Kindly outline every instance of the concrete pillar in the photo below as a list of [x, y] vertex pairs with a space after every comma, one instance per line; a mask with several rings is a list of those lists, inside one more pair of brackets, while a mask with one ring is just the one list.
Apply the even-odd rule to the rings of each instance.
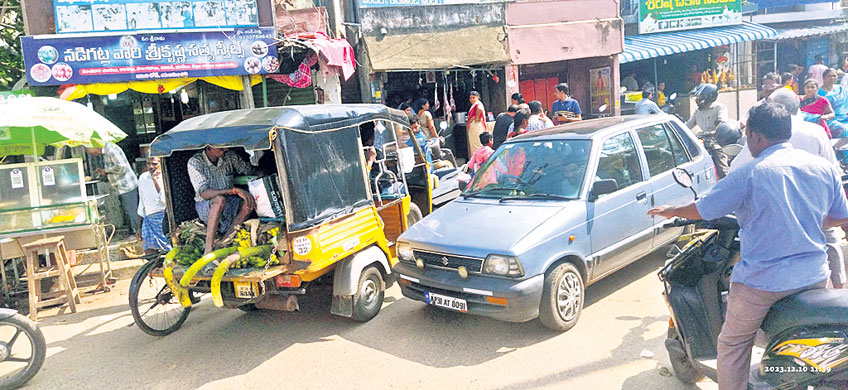
[[508, 106], [511, 102], [511, 96], [515, 93], [519, 92], [519, 65], [508, 65], [504, 68], [505, 78], [504, 76], [505, 88], [505, 104]]
[[341, 104], [341, 85], [339, 76], [337, 70], [332, 67], [328, 67], [329, 71], [325, 79], [322, 69], [313, 72], [313, 84], [316, 95], [316, 102], [322, 104]]
[[243, 89], [240, 95], [240, 106], [244, 109], [251, 109], [255, 108], [255, 104], [251, 85], [250, 76], [244, 75], [242, 77]]

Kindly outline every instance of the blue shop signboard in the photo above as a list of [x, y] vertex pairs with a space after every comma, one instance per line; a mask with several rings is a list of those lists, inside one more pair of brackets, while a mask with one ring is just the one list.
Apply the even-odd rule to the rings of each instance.
[[279, 67], [273, 27], [239, 28], [221, 31], [169, 33], [155, 33], [103, 36], [60, 37], [56, 36], [22, 37], [21, 41], [29, 84], [36, 86], [109, 82], [141, 81], [153, 79], [261, 74], [276, 72]]
[[826, 3], [832, 3], [838, 1], [830, 0], [752, 0], [751, 2], [755, 3], [761, 8], [768, 8], [783, 7], [799, 5], [805, 4]]
[[258, 25], [257, 0], [192, 0], [186, 1], [164, 0], [53, 0], [57, 33], [152, 30], [161, 29], [191, 29], [201, 27], [241, 27]]
[[360, 8], [396, 7], [419, 6], [446, 5], [469, 4], [491, 3], [504, 2], [504, 0], [358, 0]]

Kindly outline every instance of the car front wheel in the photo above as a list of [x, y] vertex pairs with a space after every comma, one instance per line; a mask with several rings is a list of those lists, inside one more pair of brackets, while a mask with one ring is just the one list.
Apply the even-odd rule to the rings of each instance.
[[566, 331], [572, 328], [577, 322], [584, 303], [584, 284], [579, 270], [572, 263], [562, 263], [546, 275], [543, 288], [542, 299], [540, 305], [539, 318], [543, 325], [551, 329], [559, 331]]

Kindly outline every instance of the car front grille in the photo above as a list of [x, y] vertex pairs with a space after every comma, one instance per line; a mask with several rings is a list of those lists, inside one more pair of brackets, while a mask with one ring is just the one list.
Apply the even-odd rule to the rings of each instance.
[[457, 269], [461, 266], [466, 268], [470, 272], [481, 272], [483, 263], [483, 259], [441, 254], [421, 251], [414, 251], [414, 257], [423, 261], [426, 266], [430, 266], [453, 269]]

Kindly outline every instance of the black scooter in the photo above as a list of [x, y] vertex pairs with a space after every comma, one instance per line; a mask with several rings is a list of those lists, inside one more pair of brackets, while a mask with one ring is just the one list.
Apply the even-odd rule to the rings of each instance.
[[[725, 315], [732, 267], [740, 258], [739, 227], [735, 217], [727, 216], [716, 220], [700, 221], [680, 219], [667, 223], [665, 227], [695, 226], [698, 230], [690, 236], [688, 243], [673, 256], [660, 271], [658, 275], [664, 286], [663, 294], [671, 311], [671, 320], [665, 345], [676, 376], [683, 382], [694, 383], [706, 376], [716, 381], [717, 340]], [[848, 389], [848, 290], [817, 289], [803, 292], [784, 298], [772, 307], [761, 326], [768, 339], [761, 361], [757, 363], [754, 357], [749, 380], [749, 389]], [[676, 181], [681, 185], [691, 189], [691, 176], [684, 170], [676, 168], [673, 173]]]

